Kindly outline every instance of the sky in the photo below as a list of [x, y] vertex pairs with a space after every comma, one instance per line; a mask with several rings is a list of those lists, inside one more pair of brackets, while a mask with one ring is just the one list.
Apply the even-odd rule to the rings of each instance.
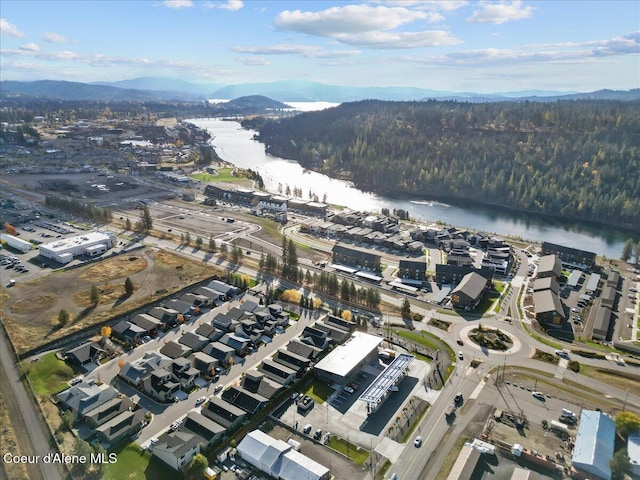
[[63, 80], [83, 82], [113, 81], [144, 77], [167, 77], [191, 82], [225, 85], [303, 79], [334, 85], [365, 86], [407, 86], [458, 92], [492, 93], [537, 90], [541, 91], [584, 92], [606, 88], [624, 90], [640, 87], [640, 1], [462, 0], [423, 1], [413, 0], [346, 2], [331, 1], [207, 0], [87, 0], [0, 0], [0, 79], [5, 80]]

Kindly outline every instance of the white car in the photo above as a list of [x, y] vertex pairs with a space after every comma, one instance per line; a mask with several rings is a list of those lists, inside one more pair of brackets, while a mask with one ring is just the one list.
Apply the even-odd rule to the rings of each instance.
[[545, 401], [545, 397], [543, 393], [541, 392], [536, 391], [532, 392], [533, 397], [539, 400]]
[[421, 436], [417, 436], [414, 441], [414, 445], [416, 448], [420, 448], [423, 440]]
[[205, 402], [206, 400], [206, 396], [200, 396], [196, 401], [196, 406], [198, 406]]
[[175, 422], [170, 425], [170, 429], [173, 431], [178, 429], [181, 425], [182, 424], [182, 420], [176, 420]]

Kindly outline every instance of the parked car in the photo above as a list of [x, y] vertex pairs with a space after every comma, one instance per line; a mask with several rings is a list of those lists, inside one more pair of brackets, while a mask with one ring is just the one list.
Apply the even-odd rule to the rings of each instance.
[[206, 396], [200, 396], [196, 401], [196, 406], [198, 406], [205, 402], [206, 400]]
[[306, 424], [303, 429], [303, 433], [308, 434], [311, 432], [312, 426], [311, 424]]
[[356, 391], [353, 388], [348, 385], [344, 386], [343, 390], [349, 394], [352, 394]]

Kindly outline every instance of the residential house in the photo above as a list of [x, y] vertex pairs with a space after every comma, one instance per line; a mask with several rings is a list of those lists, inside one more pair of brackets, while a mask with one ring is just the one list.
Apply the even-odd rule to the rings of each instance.
[[220, 342], [213, 342], [203, 348], [202, 352], [214, 358], [218, 361], [221, 366], [225, 366], [229, 365], [235, 351], [235, 349], [224, 344]]
[[171, 362], [171, 358], [154, 351], [146, 352], [143, 357], [133, 362], [128, 362], [123, 365], [118, 374], [118, 376], [136, 387], [142, 384], [143, 378], [148, 375], [151, 371], [168, 366]]
[[294, 370], [297, 372], [301, 370], [304, 370], [310, 366], [311, 360], [305, 357], [296, 354], [284, 348], [280, 348], [273, 357], [274, 361]]
[[200, 451], [203, 451], [220, 442], [224, 439], [226, 430], [223, 426], [204, 416], [191, 410], [188, 414], [179, 430], [195, 435], [200, 440]]
[[188, 315], [192, 313], [192, 305], [177, 299], [171, 299], [164, 303], [166, 307], [176, 311], [183, 316]]
[[201, 376], [206, 377], [215, 375], [215, 368], [219, 366], [219, 362], [214, 358], [202, 352], [196, 352], [188, 357], [191, 361], [194, 368], [195, 368], [199, 371]]
[[178, 324], [178, 317], [179, 313], [175, 310], [169, 308], [163, 307], [153, 307], [148, 313], [152, 316], [160, 320], [164, 324], [164, 329], [175, 328]]
[[533, 282], [533, 291], [535, 292], [545, 290], [551, 290], [554, 294], [558, 295], [559, 291], [559, 285], [555, 278], [551, 277], [544, 277], [542, 278], [536, 278]]
[[204, 323], [195, 330], [196, 334], [203, 336], [209, 339], [210, 342], [215, 341], [222, 337], [225, 332], [217, 328], [211, 323]]
[[436, 264], [436, 268], [435, 281], [441, 284], [445, 284], [457, 285], [464, 277], [470, 273], [475, 272], [489, 280], [493, 279], [493, 270], [485, 268], [477, 269], [470, 267], [463, 267], [452, 265]]
[[208, 296], [192, 293], [187, 293], [180, 297], [180, 301], [189, 304], [193, 307], [195, 307], [198, 309], [209, 308], [214, 304]]
[[563, 307], [557, 295], [550, 290], [545, 290], [533, 293], [534, 310], [537, 321], [541, 324], [553, 324], [557, 325], [563, 323], [566, 318]]
[[133, 403], [128, 397], [118, 396], [111, 399], [99, 406], [88, 411], [84, 415], [84, 420], [90, 427], [95, 428], [103, 424], [124, 411], [128, 410], [132, 407]]
[[133, 324], [138, 326], [142, 328], [146, 331], [146, 334], [154, 338], [160, 330], [163, 329], [164, 323], [160, 320], [148, 314], [144, 313], [135, 315], [130, 321]]
[[245, 411], [220, 398], [214, 396], [211, 397], [202, 410], [202, 414], [208, 418], [228, 429], [233, 430], [238, 427], [247, 415]]
[[140, 343], [141, 338], [147, 334], [145, 329], [131, 323], [123, 320], [112, 327], [111, 335], [130, 346]]
[[286, 349], [291, 352], [301, 356], [302, 357], [308, 358], [312, 361], [315, 361], [318, 356], [323, 352], [323, 349], [317, 347], [306, 342], [303, 342], [298, 339], [293, 339], [287, 344]]
[[399, 262], [399, 267], [397, 275], [399, 279], [406, 279], [419, 281], [421, 282], [427, 280], [426, 267], [426, 262], [424, 258], [420, 260], [407, 260], [401, 259]]
[[482, 300], [490, 282], [485, 277], [475, 272], [473, 272], [466, 275], [456, 287], [451, 292], [451, 301], [454, 308], [469, 310], [473, 310], [479, 305]]
[[279, 391], [285, 387], [282, 384], [269, 378], [265, 374], [254, 369], [251, 369], [245, 372], [242, 385], [243, 389], [253, 393], [256, 393], [265, 398], [270, 399]]
[[260, 395], [238, 387], [233, 386], [225, 389], [221, 396], [222, 399], [252, 415], [262, 408], [268, 401], [268, 399]]
[[354, 247], [349, 247], [339, 244], [335, 244], [332, 250], [333, 262], [337, 264], [350, 266], [351, 267], [377, 272], [381, 272], [381, 256], [378, 254], [370, 252], [366, 250]]
[[57, 394], [58, 406], [63, 410], [71, 410], [73, 417], [77, 420], [83, 418], [86, 413], [102, 405], [117, 396], [118, 392], [114, 387], [105, 384], [99, 385], [95, 384], [94, 379], [88, 379]]
[[604, 307], [599, 307], [596, 313], [593, 326], [592, 333], [592, 338], [598, 340], [606, 341], [609, 337], [609, 331], [612, 325], [612, 313], [611, 309]]
[[549, 255], [553, 254], [558, 256], [562, 262], [573, 265], [591, 269], [595, 266], [596, 257], [595, 253], [564, 246], [555, 244], [548, 242], [543, 242], [541, 247], [543, 255]]
[[617, 292], [615, 288], [610, 286], [604, 287], [601, 297], [601, 305], [605, 307], [613, 308], [615, 301], [616, 303]]
[[160, 348], [160, 353], [172, 359], [174, 359], [182, 357], [186, 357], [193, 351], [188, 347], [173, 340], [169, 341]]
[[546, 255], [541, 257], [540, 257], [538, 265], [537, 278], [551, 277], [558, 281], [562, 273], [562, 264], [560, 258], [556, 255]]
[[198, 436], [184, 431], [174, 431], [162, 435], [153, 447], [153, 455], [155, 456], [174, 469], [179, 471], [184, 469], [191, 461], [196, 454], [200, 453], [200, 440]]
[[207, 286], [207, 287], [222, 293], [229, 299], [233, 298], [238, 295], [241, 291], [240, 289], [229, 284], [218, 280], [212, 280]]
[[149, 373], [143, 380], [143, 387], [145, 392], [151, 396], [161, 401], [165, 402], [173, 400], [175, 394], [180, 388], [180, 384], [173, 380], [173, 376], [169, 370], [165, 368], [160, 368]]
[[210, 341], [207, 337], [191, 332], [186, 332], [179, 338], [178, 343], [190, 348], [191, 351], [196, 352], [202, 350]]
[[269, 358], [264, 358], [258, 370], [263, 373], [268, 377], [286, 386], [296, 380], [297, 370], [288, 367]]
[[212, 288], [206, 287], [200, 287], [194, 291], [198, 295], [206, 296], [210, 301], [212, 306], [218, 306], [226, 301], [226, 295], [223, 293]]
[[232, 333], [227, 333], [218, 341], [234, 349], [235, 353], [240, 356], [247, 355], [249, 346], [250, 339], [242, 337], [236, 334]]
[[65, 360], [72, 365], [87, 371], [91, 369], [84, 368], [90, 365], [88, 364], [93, 364], [95, 368], [105, 354], [105, 350], [101, 348], [97, 342], [85, 342], [79, 346], [67, 351], [65, 354]]
[[142, 429], [145, 419], [145, 412], [142, 408], [134, 411], [128, 410], [123, 411], [95, 429], [99, 441], [106, 447], [112, 447], [129, 438]]
[[195, 383], [195, 380], [199, 377], [200, 371], [192, 366], [191, 360], [184, 358], [176, 358], [171, 365], [171, 372], [174, 380], [179, 383], [181, 388], [187, 392]]

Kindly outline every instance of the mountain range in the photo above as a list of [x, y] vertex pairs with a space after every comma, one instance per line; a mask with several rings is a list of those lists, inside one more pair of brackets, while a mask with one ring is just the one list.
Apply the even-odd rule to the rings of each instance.
[[69, 100], [112, 101], [203, 101], [207, 99], [231, 99], [244, 96], [261, 95], [283, 102], [323, 101], [341, 103], [367, 99], [406, 101], [431, 99], [473, 102], [517, 101], [546, 101], [588, 99], [602, 99], [631, 101], [640, 99], [640, 88], [626, 91], [602, 90], [584, 93], [578, 92], [531, 91], [508, 92], [485, 94], [433, 90], [414, 87], [366, 87], [331, 85], [305, 80], [291, 80], [261, 83], [251, 83], [230, 85], [193, 83], [181, 80], [159, 77], [143, 77], [134, 79], [111, 82], [84, 83], [52, 80], [42, 80], [29, 82], [15, 81], [0, 81], [0, 98], [20, 96], [46, 97]]

